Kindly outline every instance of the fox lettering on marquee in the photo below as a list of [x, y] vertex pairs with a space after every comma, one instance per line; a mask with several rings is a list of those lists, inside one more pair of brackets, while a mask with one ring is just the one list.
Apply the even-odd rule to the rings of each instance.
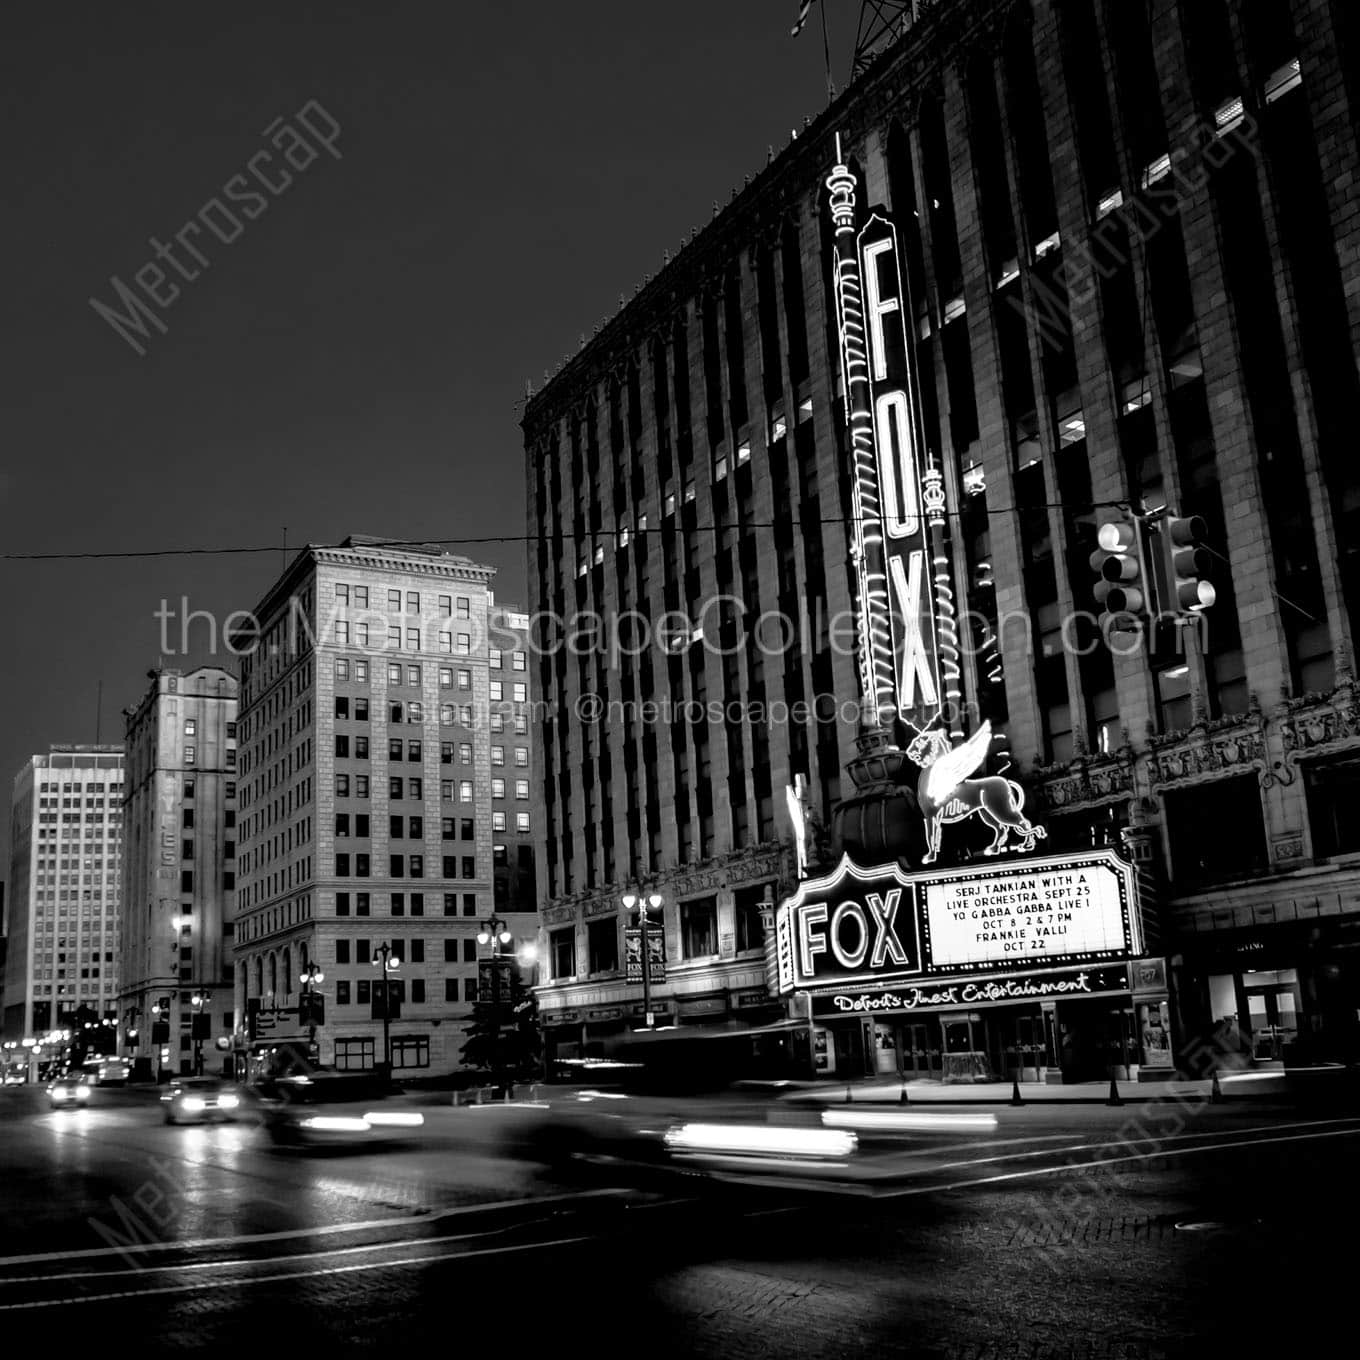
[[891, 623], [898, 714], [920, 731], [941, 712], [940, 672], [933, 601], [923, 587], [931, 549], [922, 509], [922, 471], [909, 344], [905, 323], [905, 300], [894, 224], [877, 212], [872, 214], [858, 235], [872, 389], [873, 435], [881, 502], [885, 558], [892, 596]]

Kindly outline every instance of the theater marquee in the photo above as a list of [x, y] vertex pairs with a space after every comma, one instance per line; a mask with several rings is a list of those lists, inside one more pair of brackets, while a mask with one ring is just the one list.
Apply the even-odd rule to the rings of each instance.
[[845, 859], [833, 874], [804, 882], [776, 913], [776, 954], [780, 992], [894, 984], [915, 979], [1062, 968], [1126, 960], [1142, 954], [1143, 942], [1133, 867], [1108, 849], [1084, 854], [1032, 858], [1004, 867], [911, 873], [896, 865], [862, 868]]

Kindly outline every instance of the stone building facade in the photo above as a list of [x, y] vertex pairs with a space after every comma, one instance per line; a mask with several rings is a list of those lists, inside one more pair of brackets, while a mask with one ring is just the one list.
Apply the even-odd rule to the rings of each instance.
[[[853, 613], [851, 493], [825, 182], [839, 137], [867, 200], [898, 225], [925, 443], [945, 477], [966, 697], [1009, 741], [994, 757], [1025, 781], [1058, 850], [1132, 843], [1156, 877], [1179, 1034], [1229, 1028], [1248, 1061], [1277, 1062], [1355, 1052], [1360, 992], [1355, 806], [1360, 750], [1353, 635], [1360, 606], [1360, 472], [1346, 441], [1360, 386], [1360, 213], [1356, 213], [1360, 22], [1345, 0], [1176, 0], [1153, 9], [1106, 0], [961, 0], [929, 6], [826, 111], [810, 122], [530, 398], [524, 420], [533, 607], [546, 619], [625, 619], [623, 644], [588, 653], [543, 645], [533, 682], [545, 712], [537, 826], [545, 919], [571, 972], [552, 972], [542, 1002], [569, 1046], [593, 1042], [584, 1007], [626, 1026], [641, 992], [582, 943], [590, 920], [615, 917], [628, 884], [653, 883], [667, 901], [667, 970], [722, 998], [706, 1018], [740, 1016], [722, 947], [726, 894], [769, 880], [786, 892], [792, 864], [784, 791], [800, 774], [823, 820], [840, 797], [858, 726], [839, 706], [858, 692], [853, 652], [835, 632]], [[1151, 627], [1136, 647], [1111, 649], [1098, 631], [1090, 558], [1101, 524], [1160, 507], [1205, 519], [1217, 601], [1197, 628]], [[686, 943], [681, 922], [695, 873], [716, 875], [718, 927]], [[781, 615], [794, 622], [789, 643], [773, 646], [755, 622]], [[609, 721], [581, 721], [582, 696]]]
[[[481, 924], [497, 912], [516, 942], [531, 942], [537, 934], [536, 903], [508, 890], [497, 909], [498, 861], [514, 856], [532, 888], [532, 862], [522, 866], [517, 847], [531, 833], [527, 661], [521, 614], [496, 604], [490, 586], [495, 570], [441, 550], [351, 535], [341, 546], [303, 549], [253, 613], [254, 623], [235, 637], [241, 660], [241, 774], [235, 953], [238, 1010], [255, 1045], [310, 1042], [321, 1065], [353, 1071], [383, 1063], [389, 1038], [393, 1068], [410, 1076], [456, 1071], [477, 993]], [[320, 969], [325, 1021], [314, 1028], [301, 1022], [302, 976], [310, 964]], [[401, 1010], [385, 1026], [374, 990], [391, 960]], [[492, 751], [505, 747], [507, 771], [492, 771]]]

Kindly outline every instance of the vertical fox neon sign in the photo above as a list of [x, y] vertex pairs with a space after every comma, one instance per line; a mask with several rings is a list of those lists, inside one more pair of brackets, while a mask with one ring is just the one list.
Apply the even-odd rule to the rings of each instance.
[[855, 177], [843, 161], [838, 136], [836, 166], [827, 181], [835, 233], [837, 298], [848, 425], [854, 459], [855, 530], [851, 547], [858, 577], [862, 689], [874, 697], [877, 721], [887, 726], [896, 717], [921, 732], [942, 713], [941, 665], [934, 600], [939, 591], [937, 553], [931, 549], [929, 520], [941, 520], [940, 506], [925, 504], [920, 439], [895, 226], [877, 211], [854, 233]]

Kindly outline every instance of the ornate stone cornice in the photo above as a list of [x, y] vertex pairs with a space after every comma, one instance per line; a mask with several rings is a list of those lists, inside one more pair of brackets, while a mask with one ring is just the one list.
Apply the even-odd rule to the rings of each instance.
[[1054, 774], [1034, 781], [1032, 786], [1037, 800], [1046, 811], [1057, 812], [1131, 798], [1135, 793], [1133, 752], [1127, 748], [1110, 756], [1078, 759], [1067, 766], [1062, 774]]
[[1262, 787], [1269, 787], [1279, 778], [1271, 763], [1266, 741], [1265, 722], [1259, 708], [1254, 705], [1248, 712], [1196, 725], [1187, 731], [1150, 737], [1146, 765], [1149, 783], [1155, 789], [1207, 781], [1229, 774], [1256, 771]]
[[1276, 712], [1285, 760], [1291, 770], [1301, 756], [1325, 753], [1354, 746], [1360, 741], [1360, 684], [1352, 679], [1329, 695], [1310, 695], [1284, 702]]

